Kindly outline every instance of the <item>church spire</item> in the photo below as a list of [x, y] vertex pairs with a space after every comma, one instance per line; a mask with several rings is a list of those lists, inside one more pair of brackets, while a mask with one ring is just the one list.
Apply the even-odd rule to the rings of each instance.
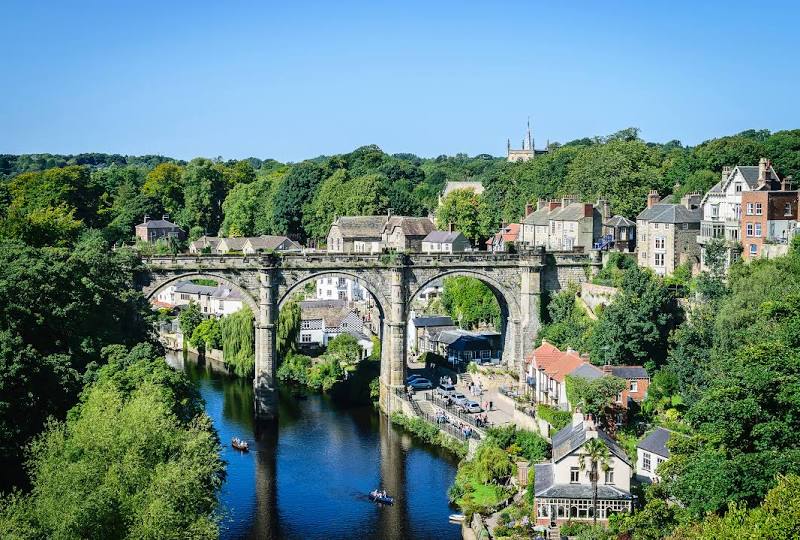
[[528, 117], [527, 124], [527, 136], [526, 140], [528, 149], [532, 152], [534, 151], [533, 144], [533, 140], [532, 133], [530, 125], [530, 117]]

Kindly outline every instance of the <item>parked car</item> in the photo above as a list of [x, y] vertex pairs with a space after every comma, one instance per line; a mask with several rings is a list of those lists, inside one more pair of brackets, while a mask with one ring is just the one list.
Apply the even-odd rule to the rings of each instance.
[[412, 375], [407, 376], [405, 380], [406, 384], [410, 384], [414, 380], [422, 378], [421, 375], [415, 374], [410, 374]]
[[483, 412], [483, 410], [479, 403], [474, 401], [468, 400], [460, 407], [466, 412], [471, 413], [478, 413]]
[[453, 404], [457, 406], [462, 406], [466, 401], [467, 403], [468, 399], [463, 393], [457, 392], [450, 396], [450, 399]]
[[456, 393], [456, 389], [453, 385], [449, 384], [440, 384], [436, 389], [436, 394], [444, 398], [451, 396]]
[[433, 384], [428, 380], [420, 377], [415, 379], [408, 383], [408, 385], [415, 390], [425, 390], [433, 388]]

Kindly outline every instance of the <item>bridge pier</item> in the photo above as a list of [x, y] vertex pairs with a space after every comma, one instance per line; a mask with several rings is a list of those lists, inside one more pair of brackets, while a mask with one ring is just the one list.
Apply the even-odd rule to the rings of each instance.
[[271, 269], [259, 271], [259, 302], [255, 325], [255, 345], [254, 349], [255, 361], [254, 392], [254, 404], [256, 417], [262, 419], [274, 419], [277, 415], [277, 400], [275, 382], [276, 363], [277, 363], [275, 342], [276, 338], [276, 327], [275, 323], [276, 311], [274, 286]]
[[380, 385], [380, 406], [388, 414], [392, 413], [391, 406], [394, 389], [404, 389], [406, 350], [406, 337], [405, 306], [408, 295], [407, 288], [408, 286], [404, 277], [402, 268], [396, 268], [391, 272], [390, 283], [390, 310], [385, 315], [388, 320], [384, 321], [384, 342], [382, 350]]

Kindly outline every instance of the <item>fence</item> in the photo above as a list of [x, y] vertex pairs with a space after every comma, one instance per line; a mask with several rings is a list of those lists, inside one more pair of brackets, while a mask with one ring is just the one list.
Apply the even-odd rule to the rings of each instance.
[[492, 427], [493, 423], [489, 422], [485, 424], [479, 424], [476, 418], [460, 410], [454, 405], [431, 392], [425, 392], [424, 396], [426, 400], [431, 402], [441, 408], [445, 410], [452, 415], [476, 428], [483, 429]]
[[466, 442], [471, 438], [480, 439], [480, 435], [471, 428], [475, 425], [468, 427], [466, 431], [446, 422], [442, 422], [440, 418], [425, 412], [421, 409], [417, 401], [413, 399], [403, 390], [396, 388], [394, 391], [397, 396], [411, 404], [412, 408], [418, 417], [424, 420], [459, 440]]

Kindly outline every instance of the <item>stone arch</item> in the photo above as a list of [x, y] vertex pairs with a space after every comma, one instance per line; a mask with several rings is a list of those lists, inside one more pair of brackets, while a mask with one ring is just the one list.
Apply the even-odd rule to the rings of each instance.
[[171, 276], [161, 281], [157, 281], [155, 286], [146, 295], [146, 299], [149, 301], [165, 288], [179, 281], [184, 281], [194, 279], [210, 279], [229, 286], [241, 292], [243, 301], [252, 311], [256, 318], [259, 314], [259, 309], [258, 302], [249, 289], [245, 286], [219, 274], [199, 271], [187, 272]]
[[438, 271], [433, 275], [428, 276], [415, 286], [409, 294], [404, 320], [407, 320], [412, 302], [421, 292], [433, 282], [448, 277], [456, 277], [461, 276], [474, 278], [482, 282], [491, 290], [500, 305], [501, 317], [503, 325], [501, 335], [503, 351], [503, 365], [514, 366], [521, 354], [521, 342], [522, 338], [521, 331], [522, 311], [518, 300], [519, 292], [516, 293], [500, 282], [493, 276], [479, 270], [465, 269], [454, 269]]
[[320, 270], [306, 274], [296, 279], [292, 279], [291, 284], [287, 278], [287, 272], [284, 272], [278, 285], [277, 298], [276, 304], [278, 309], [301, 287], [310, 281], [319, 279], [323, 277], [341, 277], [352, 280], [364, 288], [374, 299], [382, 317], [385, 319], [389, 313], [390, 303], [389, 299], [378, 291], [382, 290], [373, 280], [366, 277], [362, 274], [346, 270]]

